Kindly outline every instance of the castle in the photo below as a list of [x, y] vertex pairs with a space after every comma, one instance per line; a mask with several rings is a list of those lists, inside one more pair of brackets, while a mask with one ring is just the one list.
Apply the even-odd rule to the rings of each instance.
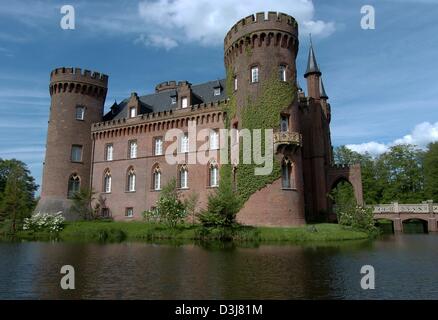
[[[77, 68], [58, 68], [52, 71], [50, 77], [51, 103], [41, 197], [36, 210], [42, 212], [62, 212], [69, 219], [75, 218], [71, 212], [71, 196], [82, 187], [91, 188], [101, 196], [101, 214], [119, 220], [141, 219], [141, 213], [155, 206], [162, 187], [174, 177], [183, 197], [195, 192], [199, 195], [198, 208], [205, 208], [209, 192], [218, 187], [220, 160], [216, 153], [206, 164], [182, 162], [174, 164], [166, 162], [166, 149], [174, 142], [163, 139], [169, 129], [179, 129], [184, 133], [176, 139], [178, 147], [176, 152], [184, 155], [185, 159], [192, 153], [202, 152], [189, 148], [187, 131], [190, 122], [195, 123], [198, 130], [209, 129], [210, 133], [206, 140], [208, 148], [218, 150], [219, 129], [234, 128], [237, 133], [245, 127], [270, 124], [273, 130], [274, 160], [276, 171], [267, 179], [253, 180], [239, 163], [232, 163], [233, 183], [237, 193], [246, 193], [246, 199], [237, 216], [239, 222], [250, 225], [284, 226], [299, 225], [318, 217], [330, 215], [332, 204], [328, 194], [339, 181], [347, 180], [352, 184], [358, 204], [363, 202], [360, 166], [334, 166], [330, 133], [331, 108], [323, 84], [321, 71], [316, 60], [314, 49], [310, 46], [307, 69], [304, 76], [307, 82], [307, 97], [297, 82], [296, 59], [299, 46], [298, 25], [294, 18], [283, 13], [270, 12], [251, 15], [237, 22], [226, 35], [224, 42], [224, 57], [227, 79], [193, 85], [187, 81], [169, 81], [158, 84], [153, 94], [139, 96], [136, 92], [120, 103], [114, 103], [109, 112], [103, 114], [108, 85], [108, 75]], [[243, 141], [238, 135], [231, 138], [231, 149]]]

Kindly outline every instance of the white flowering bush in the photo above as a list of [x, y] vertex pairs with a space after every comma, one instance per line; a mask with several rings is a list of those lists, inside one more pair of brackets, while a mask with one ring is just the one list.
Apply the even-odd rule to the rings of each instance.
[[29, 218], [24, 219], [23, 230], [28, 231], [32, 231], [36, 232], [41, 231], [47, 231], [53, 233], [59, 232], [63, 229], [64, 225], [65, 219], [62, 215], [62, 212], [57, 212], [56, 214], [40, 213], [40, 212], [35, 214]]
[[375, 232], [375, 226], [372, 208], [368, 208], [360, 206], [352, 206], [350, 207], [345, 207], [341, 209], [338, 213], [338, 220], [341, 225], [350, 226], [354, 228], [370, 232]]

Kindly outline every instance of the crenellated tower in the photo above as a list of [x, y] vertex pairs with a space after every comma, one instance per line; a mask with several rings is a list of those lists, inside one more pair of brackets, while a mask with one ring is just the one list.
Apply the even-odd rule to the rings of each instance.
[[52, 213], [62, 211], [65, 217], [69, 219], [74, 218], [69, 211], [71, 204], [70, 197], [81, 188], [90, 188], [91, 163], [93, 148], [91, 136], [91, 129], [92, 123], [100, 122], [103, 118], [104, 105], [107, 92], [108, 76], [97, 72], [75, 68], [57, 68], [50, 73], [50, 89], [51, 101], [43, 176], [41, 198], [35, 211]]
[[[236, 129], [274, 129], [274, 172], [271, 177], [262, 178], [251, 176], [249, 169], [240, 163], [234, 167], [237, 188], [240, 193], [246, 193], [250, 189], [251, 194], [238, 215], [238, 219], [250, 224], [279, 225], [291, 225], [304, 223], [304, 205], [301, 148], [301, 127], [298, 102], [296, 64], [299, 43], [298, 36], [298, 24], [292, 16], [282, 13], [270, 12], [266, 14], [262, 12], [247, 17], [237, 22], [226, 35], [224, 42], [224, 60], [227, 73], [227, 93], [230, 100], [229, 127]], [[236, 140], [232, 139], [232, 148]], [[254, 180], [252, 184], [247, 181]]]

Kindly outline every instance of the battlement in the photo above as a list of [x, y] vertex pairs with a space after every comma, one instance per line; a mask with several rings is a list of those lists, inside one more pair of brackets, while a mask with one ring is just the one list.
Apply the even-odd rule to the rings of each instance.
[[267, 13], [261, 12], [250, 15], [238, 21], [230, 30], [225, 37], [224, 42], [225, 50], [241, 37], [246, 36], [257, 31], [281, 31], [290, 33], [294, 35], [298, 36], [298, 25], [295, 19], [291, 16], [287, 14], [279, 12], [273, 12], [271, 11]]
[[163, 82], [157, 85], [155, 88], [156, 93], [168, 90], [174, 90], [178, 88], [179, 87], [186, 86], [190, 86], [191, 84], [187, 81], [179, 81], [179, 82], [172, 80], [173, 81], [169, 81]]
[[58, 82], [68, 82], [72, 81], [77, 82], [92, 84], [98, 86], [105, 87], [106, 89], [108, 82], [108, 75], [94, 71], [87, 70], [83, 70], [80, 68], [59, 67], [53, 70], [50, 75], [50, 79], [51, 83]]

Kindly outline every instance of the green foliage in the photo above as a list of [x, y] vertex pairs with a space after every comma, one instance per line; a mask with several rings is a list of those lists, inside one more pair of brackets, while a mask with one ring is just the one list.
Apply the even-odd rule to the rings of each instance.
[[199, 214], [199, 220], [204, 227], [229, 227], [235, 224], [236, 215], [242, 205], [239, 198], [233, 190], [232, 173], [231, 165], [225, 164], [220, 167], [220, 178], [219, 187], [213, 193], [209, 195], [208, 200], [207, 208]]
[[[241, 127], [247, 129], [251, 129], [251, 135], [253, 135], [252, 129], [262, 129], [261, 145], [262, 155], [264, 154], [265, 144], [264, 129], [271, 129], [278, 130], [280, 126], [280, 113], [293, 103], [296, 92], [296, 88], [287, 83], [280, 81], [275, 74], [271, 79], [261, 84], [261, 92], [255, 101], [252, 101], [248, 95], [247, 100], [247, 105], [241, 112]], [[237, 171], [238, 193], [241, 199], [242, 206], [247, 201], [252, 194], [281, 177], [281, 167], [279, 162], [274, 159], [273, 172], [269, 175], [255, 175], [254, 171], [257, 166], [256, 164], [243, 164], [243, 148], [240, 148], [240, 163]], [[236, 98], [234, 94], [230, 94], [230, 100], [224, 108], [227, 115], [225, 122], [225, 127], [230, 129], [230, 122], [237, 114]], [[227, 92], [231, 93], [234, 92], [233, 74], [230, 68], [227, 72]]]
[[197, 213], [197, 206], [199, 199], [199, 194], [194, 192], [193, 192], [185, 199], [184, 200], [184, 205], [186, 209], [188, 217], [189, 217], [193, 225], [195, 222], [195, 220], [198, 214]]
[[148, 221], [161, 222], [165, 224], [171, 228], [176, 228], [177, 225], [182, 223], [187, 215], [186, 205], [181, 201], [179, 192], [176, 184], [176, 180], [173, 178], [168, 184], [164, 186], [159, 198], [156, 208], [152, 210], [146, 211], [143, 213], [143, 217]]
[[73, 195], [72, 199], [73, 203], [71, 209], [72, 212], [76, 214], [80, 217], [85, 220], [90, 220], [95, 218], [94, 213], [94, 209], [93, 211], [92, 204], [93, 200], [95, 200], [95, 194], [97, 193], [90, 189], [86, 188], [82, 188]]
[[331, 192], [329, 196], [333, 201], [334, 205], [335, 212], [349, 210], [356, 206], [356, 201], [353, 188], [351, 184], [345, 181], [341, 181]]
[[14, 233], [21, 224], [24, 218], [29, 217], [35, 205], [34, 193], [37, 189], [37, 185], [35, 184], [34, 180], [26, 166], [23, 162], [14, 159], [12, 160], [0, 160], [0, 222], [7, 220], [10, 221], [11, 230], [10, 231]]
[[438, 202], [438, 142], [434, 142], [436, 143], [431, 143], [428, 147], [428, 151], [424, 155], [424, 166], [425, 186], [425, 190], [426, 198]]
[[371, 208], [366, 208], [358, 206], [345, 207], [337, 212], [338, 217], [338, 221], [340, 225], [352, 227], [354, 229], [358, 230], [362, 230], [369, 233], [375, 233], [377, 229], [376, 229], [374, 220], [373, 209]]
[[45, 231], [51, 233], [56, 233], [61, 231], [64, 227], [65, 218], [63, 217], [61, 212], [55, 214], [37, 213], [33, 215], [29, 218], [25, 218], [24, 221], [23, 230], [33, 232], [43, 232]]

